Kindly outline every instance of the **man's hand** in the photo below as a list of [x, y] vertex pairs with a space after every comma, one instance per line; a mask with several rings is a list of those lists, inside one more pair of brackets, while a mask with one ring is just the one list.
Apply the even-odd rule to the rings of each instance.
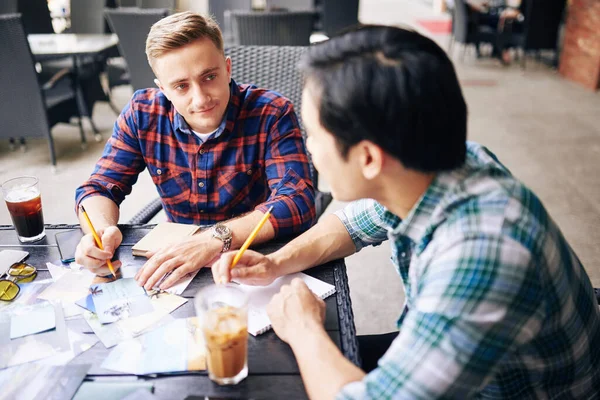
[[160, 285], [160, 289], [168, 289], [189, 273], [200, 269], [205, 266], [209, 266], [219, 257], [222, 247], [222, 242], [207, 235], [193, 236], [179, 243], [161, 249], [153, 253], [149, 254], [149, 259], [138, 272], [135, 278], [140, 286], [144, 286], [146, 290], [151, 290], [162, 277], [167, 273], [172, 272]]
[[302, 338], [303, 334], [307, 330], [323, 329], [325, 317], [325, 302], [321, 299], [312, 293], [305, 283], [301, 279], [297, 278], [292, 281], [290, 285], [284, 285], [278, 294], [273, 297], [267, 308], [267, 312], [274, 330], [280, 339], [288, 343], [298, 338]]
[[[76, 249], [75, 256], [75, 262], [85, 267], [97, 275], [103, 276], [110, 275], [110, 270], [105, 263], [113, 257], [115, 251], [121, 243], [123, 238], [119, 229], [115, 226], [110, 226], [99, 230], [96, 232], [101, 239], [104, 250], [99, 250], [91, 233], [86, 234], [81, 240]], [[120, 268], [121, 264], [118, 260], [113, 263], [115, 269]]]
[[249, 285], [266, 286], [273, 282], [278, 276], [278, 267], [274, 264], [270, 258], [254, 251], [247, 250], [233, 269], [230, 270], [230, 266], [234, 258], [238, 251], [233, 251], [223, 254], [220, 259], [215, 262], [212, 267], [213, 278], [216, 283], [225, 283], [229, 282], [233, 279], [237, 282]]

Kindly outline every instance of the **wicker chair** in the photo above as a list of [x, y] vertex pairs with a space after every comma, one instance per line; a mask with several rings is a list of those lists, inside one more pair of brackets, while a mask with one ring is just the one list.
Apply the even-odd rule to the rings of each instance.
[[47, 0], [18, 0], [18, 12], [22, 14], [22, 21], [26, 34], [42, 34], [55, 33], [52, 23], [52, 20], [48, 6]]
[[237, 10], [250, 11], [252, 8], [252, 4], [251, 0], [208, 0], [208, 8], [209, 14], [213, 16], [219, 25], [223, 34], [224, 41], [226, 45], [231, 45], [233, 42], [233, 34], [231, 30], [231, 24], [229, 20], [226, 21], [225, 12], [229, 10]]
[[[302, 86], [302, 78], [296, 67], [306, 48], [298, 46], [233, 46], [225, 50], [227, 55], [232, 58], [232, 76], [238, 83], [252, 83], [259, 87], [270, 89], [279, 92], [291, 100], [298, 116], [304, 138], [306, 138], [300, 117]], [[160, 199], [155, 199], [131, 219], [128, 223], [148, 223], [162, 208]], [[332, 200], [331, 193], [317, 191], [315, 197], [317, 218], [321, 216]], [[311, 160], [309, 166], [315, 189], [318, 189], [318, 173], [314, 168]]]
[[78, 117], [81, 140], [85, 143], [85, 138], [75, 92], [72, 77], [68, 69], [61, 70], [43, 84], [38, 81], [39, 77], [36, 72], [32, 56], [22, 22], [20, 14], [2, 14], [0, 18], [0, 52], [0, 87], [2, 87], [2, 96], [0, 96], [0, 117], [3, 127], [0, 131], [0, 137], [7, 138], [21, 137], [22, 142], [27, 138], [37, 138], [44, 137], [48, 139], [52, 165], [56, 165], [56, 158], [54, 145], [50, 130], [54, 125], [60, 122], [68, 123], [73, 116]]
[[152, 9], [165, 8], [169, 10], [170, 12], [175, 10], [175, 0], [140, 0], [139, 3], [139, 7], [145, 9]]
[[310, 37], [312, 33], [317, 13], [313, 11], [249, 11], [232, 10], [226, 12], [229, 16], [232, 25], [233, 41], [236, 45], [284, 46], [306, 46], [310, 45]]
[[4, 0], [0, 1], [0, 14], [6, 14], [17, 13], [18, 11], [18, 7], [17, 0]]
[[167, 9], [105, 9], [105, 15], [112, 29], [117, 35], [119, 39], [119, 48], [127, 64], [132, 87], [135, 90], [143, 89], [155, 86], [154, 81], [155, 77], [148, 63], [145, 51], [145, 46], [146, 38], [152, 25], [159, 20], [167, 16], [170, 11]]
[[282, 10], [299, 11], [314, 10], [314, 0], [266, 0], [266, 10], [272, 10], [277, 9]]

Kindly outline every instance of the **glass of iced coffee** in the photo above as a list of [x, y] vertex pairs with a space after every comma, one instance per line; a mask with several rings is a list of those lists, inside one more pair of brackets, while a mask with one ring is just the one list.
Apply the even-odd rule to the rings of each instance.
[[209, 378], [220, 385], [230, 385], [237, 384], [248, 376], [247, 358], [247, 351], [248, 335], [247, 331], [248, 309], [248, 300], [247, 295], [233, 284], [225, 285], [211, 285], [201, 289], [195, 298], [195, 306], [206, 348], [206, 360]]
[[41, 199], [38, 178], [30, 176], [24, 176], [11, 179], [2, 183], [2, 188], [3, 196], [18, 236], [19, 240], [24, 243], [37, 241], [45, 237], [44, 221], [43, 216]]

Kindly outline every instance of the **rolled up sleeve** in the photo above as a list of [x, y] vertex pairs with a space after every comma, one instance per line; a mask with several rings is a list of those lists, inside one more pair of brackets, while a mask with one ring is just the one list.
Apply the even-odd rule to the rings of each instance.
[[268, 184], [271, 192], [266, 201], [257, 206], [256, 210], [265, 212], [273, 205], [273, 211], [269, 219], [275, 231], [275, 237], [281, 237], [302, 232], [310, 228], [316, 220], [315, 197], [315, 191], [310, 174], [308, 157], [297, 119], [292, 106], [288, 103], [282, 114], [272, 126], [266, 146], [265, 167]]
[[123, 111], [115, 123], [112, 136], [108, 141], [102, 154], [89, 178], [75, 192], [75, 212], [77, 213], [80, 204], [85, 198], [93, 196], [103, 196], [110, 199], [119, 205], [131, 191], [133, 185], [137, 180], [139, 174], [146, 167], [140, 148], [137, 132], [137, 125], [133, 105], [131, 101]]
[[360, 251], [363, 247], [371, 245], [376, 246], [388, 239], [388, 232], [384, 222], [383, 217], [386, 212], [385, 208], [374, 200], [370, 199], [363, 199], [350, 203], [344, 208], [334, 213], [341, 221], [347, 230], [355, 245], [356, 251]]

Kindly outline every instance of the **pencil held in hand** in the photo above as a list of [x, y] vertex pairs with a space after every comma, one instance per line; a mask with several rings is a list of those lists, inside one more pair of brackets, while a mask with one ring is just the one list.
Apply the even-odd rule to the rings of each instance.
[[243, 254], [249, 247], [255, 239], [259, 232], [262, 227], [265, 223], [269, 217], [274, 206], [271, 206], [267, 211], [254, 229], [251, 233], [235, 256], [230, 267], [232, 270], [239, 261], [243, 255]]
[[[83, 205], [80, 205], [80, 211], [84, 217], [88, 226], [88, 227], [91, 232], [93, 236], [97, 246], [100, 250], [104, 250], [101, 240], [92, 224], [92, 223]], [[112, 264], [111, 260], [107, 260], [107, 264], [110, 271], [115, 278], [116, 278], [116, 276], [114, 268]]]

